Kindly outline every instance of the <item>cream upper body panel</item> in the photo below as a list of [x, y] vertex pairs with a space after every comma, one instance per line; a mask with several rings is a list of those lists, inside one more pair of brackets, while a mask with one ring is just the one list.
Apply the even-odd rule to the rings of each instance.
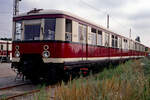
[[[104, 27], [94, 23], [90, 21], [80, 17], [68, 12], [59, 10], [37, 10], [37, 12], [33, 10], [32, 11], [18, 15], [19, 16], [14, 16], [14, 20], [16, 18], [30, 16], [51, 15], [51, 14], [54, 15], [64, 15], [70, 17], [68, 18], [73, 18], [72, 21], [72, 42], [79, 42], [78, 33], [79, 27], [78, 27], [81, 21], [82, 24], [82, 22], [86, 24], [87, 26], [87, 33], [86, 37], [87, 41], [88, 44], [92, 44], [91, 35], [91, 29], [94, 25], [94, 29], [95, 28], [102, 31], [102, 46], [104, 46], [108, 45], [108, 47], [112, 47], [112, 40], [111, 35], [113, 34], [120, 37], [121, 39], [121, 41], [122, 45], [121, 45], [123, 49], [135, 49], [131, 47], [133, 45], [131, 45], [132, 43], [128, 41], [130, 40], [126, 38], [122, 36], [121, 36], [109, 29], [105, 28]], [[64, 40], [65, 42], [65, 22], [66, 18], [65, 17], [63, 18], [56, 18], [56, 25], [55, 40]], [[128, 40], [126, 44], [125, 46], [124, 39], [124, 38]], [[105, 38], [106, 34], [108, 34], [109, 39]], [[29, 23], [27, 22], [22, 23], [25, 24], [29, 24], [30, 22]], [[119, 38], [118, 41], [118, 47], [120, 47], [119, 44]], [[109, 43], [106, 43], [106, 39], [107, 39]], [[24, 39], [24, 35], [23, 34], [22, 39]], [[96, 40], [97, 38], [97, 33], [96, 35]], [[42, 37], [42, 36], [43, 35], [39, 36]], [[42, 40], [42, 39], [43, 38], [39, 39]], [[44, 22], [43, 20], [42, 22]], [[13, 36], [14, 38], [14, 35]]]

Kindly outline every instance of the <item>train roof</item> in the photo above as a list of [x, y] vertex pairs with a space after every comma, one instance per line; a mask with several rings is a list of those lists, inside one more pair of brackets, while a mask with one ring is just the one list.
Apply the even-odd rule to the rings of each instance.
[[35, 9], [28, 12], [24, 13], [23, 13], [17, 16], [14, 16], [14, 18], [17, 17], [22, 17], [35, 15], [39, 15], [54, 14], [58, 14], [67, 15], [75, 18], [90, 24], [100, 28], [104, 30], [104, 31], [108, 31], [114, 34], [119, 35], [117, 34], [111, 30], [106, 28], [102, 26], [92, 22], [88, 20], [78, 16], [69, 12], [60, 10], [56, 10], [52, 9], [48, 10], [39, 9]]
[[99, 28], [103, 30], [104, 31], [109, 33], [109, 32], [113, 34], [124, 38], [125, 39], [127, 39], [135, 42], [136, 43], [143, 45], [143, 44], [140, 43], [134, 40], [132, 40], [124, 36], [120, 35], [115, 32], [114, 32], [111, 30], [102, 26], [92, 22], [88, 20], [78, 16], [69, 12], [65, 11], [52, 9], [48, 10], [39, 9], [36, 9], [32, 10], [28, 12], [20, 14], [16, 16], [13, 17], [15, 18], [28, 16], [41, 15], [56, 14], [60, 14], [70, 16], [82, 21], [87, 23], [91, 25]]

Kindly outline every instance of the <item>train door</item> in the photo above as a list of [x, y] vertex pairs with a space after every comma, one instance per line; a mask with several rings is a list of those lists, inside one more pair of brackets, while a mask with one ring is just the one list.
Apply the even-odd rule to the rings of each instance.
[[86, 60], [87, 58], [87, 44], [86, 46], [87, 42], [87, 26], [83, 25], [80, 24], [79, 27], [79, 41], [81, 44], [81, 50], [80, 54], [81, 52], [82, 61]]
[[110, 58], [110, 47], [109, 49], [110, 43], [110, 38], [109, 33], [105, 33], [105, 52], [104, 57], [108, 57], [109, 60]]
[[27, 20], [29, 21], [24, 21], [24, 40], [40, 40], [41, 26], [41, 20]]
[[122, 59], [122, 38], [120, 36], [118, 41], [119, 43], [118, 42], [119, 49], [119, 56], [121, 61]]

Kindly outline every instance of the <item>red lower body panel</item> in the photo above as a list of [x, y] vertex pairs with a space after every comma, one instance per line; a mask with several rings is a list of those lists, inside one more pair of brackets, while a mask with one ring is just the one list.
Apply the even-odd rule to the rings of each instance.
[[42, 55], [43, 50], [44, 52], [44, 45], [48, 45], [50, 47], [47, 49], [50, 53], [50, 58], [78, 58], [85, 57], [83, 58], [89, 57], [87, 58], [96, 57], [111, 57], [134, 56], [145, 56], [145, 54], [146, 53], [132, 50], [124, 50], [116, 48], [109, 48], [101, 46], [88, 45], [86, 44], [72, 43], [56, 41], [50, 41], [44, 42], [41, 41], [37, 42], [14, 42], [13, 45], [13, 57], [16, 50], [16, 45], [20, 46], [19, 47], [19, 50], [21, 55], [26, 54], [40, 54]]

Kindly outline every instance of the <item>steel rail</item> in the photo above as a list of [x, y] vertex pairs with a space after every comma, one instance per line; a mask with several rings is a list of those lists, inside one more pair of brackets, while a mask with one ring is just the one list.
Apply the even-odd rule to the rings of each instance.
[[[14, 100], [15, 98], [27, 95], [37, 93], [41, 91], [41, 89], [35, 89], [37, 90], [32, 90], [28, 92], [18, 94], [11, 96], [9, 96], [3, 99], [0, 99], [1, 100]], [[44, 89], [52, 88], [55, 86], [48, 86]], [[53, 98], [55, 97], [50, 97]]]
[[0, 92], [2, 90], [5, 90], [17, 87], [25, 85], [28, 85], [30, 83], [20, 83], [22, 84], [18, 84], [10, 86], [0, 88]]

